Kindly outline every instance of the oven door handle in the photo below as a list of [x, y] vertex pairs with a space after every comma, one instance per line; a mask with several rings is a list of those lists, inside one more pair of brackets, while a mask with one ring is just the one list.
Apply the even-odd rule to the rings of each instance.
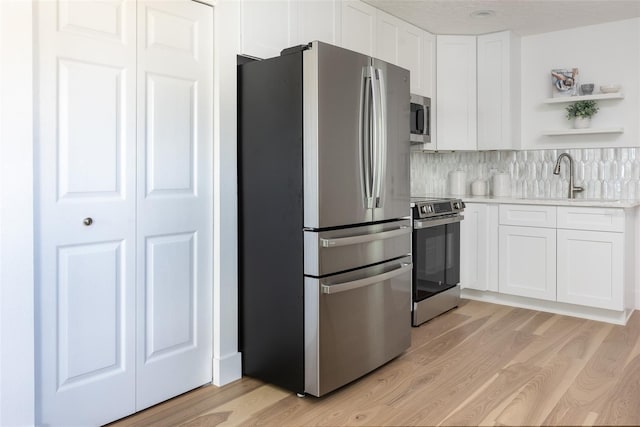
[[456, 215], [456, 216], [439, 219], [414, 220], [414, 229], [420, 229], [433, 227], [443, 225], [460, 222], [464, 219], [464, 215]]
[[334, 294], [360, 288], [384, 281], [411, 271], [413, 264], [411, 263], [402, 263], [400, 267], [396, 269], [384, 273], [369, 277], [352, 281], [328, 285], [321, 285], [322, 294]]
[[322, 247], [332, 247], [347, 246], [392, 238], [404, 235], [411, 234], [412, 230], [410, 226], [401, 226], [400, 228], [381, 232], [340, 238], [321, 238], [320, 243]]

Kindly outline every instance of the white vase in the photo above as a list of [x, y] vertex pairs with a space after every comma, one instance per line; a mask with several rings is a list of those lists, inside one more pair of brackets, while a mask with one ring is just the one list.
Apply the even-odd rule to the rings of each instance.
[[591, 118], [589, 117], [585, 117], [579, 116], [574, 118], [574, 128], [577, 129], [582, 129], [589, 128], [590, 126]]

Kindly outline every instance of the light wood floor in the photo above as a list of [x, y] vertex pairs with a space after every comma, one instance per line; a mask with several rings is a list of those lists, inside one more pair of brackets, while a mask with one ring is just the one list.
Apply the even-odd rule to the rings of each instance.
[[211, 386], [203, 387], [118, 422], [113, 426], [211, 426], [244, 425], [300, 426], [315, 425], [578, 425], [640, 425], [640, 312], [636, 311], [626, 327], [474, 301], [464, 301], [461, 307], [413, 329], [412, 347], [398, 358], [361, 379], [323, 398], [298, 398], [292, 393], [250, 378], [245, 378], [221, 388]]

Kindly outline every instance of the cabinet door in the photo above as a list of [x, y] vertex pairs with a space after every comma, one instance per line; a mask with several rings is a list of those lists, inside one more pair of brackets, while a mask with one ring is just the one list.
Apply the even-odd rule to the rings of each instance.
[[476, 114], [477, 110], [476, 101], [476, 36], [437, 36], [437, 100], [438, 150], [476, 150], [477, 146], [476, 141]]
[[250, 0], [242, 0], [241, 7], [241, 54], [262, 58], [268, 58], [278, 56], [282, 49], [292, 46], [298, 38], [296, 33], [297, 27], [296, 23], [298, 2], [294, 0], [274, 0], [270, 1]]
[[341, 4], [340, 0], [306, 0], [297, 2], [298, 13], [297, 26], [297, 40], [292, 44], [305, 44], [310, 42], [316, 40], [335, 45], [341, 45]]
[[500, 256], [499, 271], [499, 289], [501, 293], [554, 301], [556, 300], [556, 229], [512, 226], [500, 225], [499, 230], [499, 252]]
[[477, 40], [477, 60], [478, 68], [477, 72], [478, 120], [478, 150], [517, 148], [519, 136], [520, 105], [519, 86], [520, 82], [519, 71], [519, 39], [507, 31], [479, 36]]
[[376, 25], [375, 29], [376, 33], [375, 45], [375, 49], [374, 53], [375, 57], [399, 66], [399, 56], [400, 34], [404, 23], [399, 19], [378, 9], [376, 12]]
[[342, 3], [342, 47], [370, 56], [374, 56], [375, 50], [374, 46], [376, 38], [376, 15], [377, 9], [365, 3], [358, 1], [349, 0]]
[[461, 231], [460, 244], [461, 242], [460, 267], [460, 287], [484, 291], [488, 290], [488, 260], [489, 254], [487, 250], [488, 236], [488, 223], [487, 206], [482, 204], [466, 204], [463, 220], [460, 227]]
[[410, 71], [410, 92], [426, 97], [424, 88], [426, 78], [424, 69], [425, 65], [424, 54], [425, 54], [424, 45], [423, 31], [418, 28], [403, 22], [400, 27], [398, 43], [398, 65]]
[[557, 234], [558, 266], [557, 275], [557, 300], [562, 302], [616, 310], [624, 310], [623, 301], [623, 270], [624, 266], [623, 257], [624, 233], [617, 233], [558, 229]]
[[[419, 83], [416, 83], [416, 93], [428, 97], [432, 98], [432, 105], [436, 105], [436, 36], [423, 30], [422, 35], [423, 42], [422, 45], [422, 60], [421, 79]], [[434, 134], [435, 124], [432, 124], [432, 141], [434, 141]], [[432, 110], [432, 119], [435, 119], [434, 112]]]

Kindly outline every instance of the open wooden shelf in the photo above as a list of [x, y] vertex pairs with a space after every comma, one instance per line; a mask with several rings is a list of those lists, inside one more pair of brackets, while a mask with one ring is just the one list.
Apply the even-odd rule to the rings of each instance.
[[619, 127], [614, 128], [598, 128], [576, 129], [547, 130], [543, 132], [543, 135], [550, 136], [575, 135], [598, 134], [604, 134], [623, 133], [625, 128]]
[[550, 104], [563, 103], [568, 103], [586, 100], [597, 100], [620, 99], [624, 99], [624, 94], [618, 92], [614, 93], [602, 93], [590, 95], [578, 96], [574, 96], [551, 98], [544, 99], [544, 103]]

